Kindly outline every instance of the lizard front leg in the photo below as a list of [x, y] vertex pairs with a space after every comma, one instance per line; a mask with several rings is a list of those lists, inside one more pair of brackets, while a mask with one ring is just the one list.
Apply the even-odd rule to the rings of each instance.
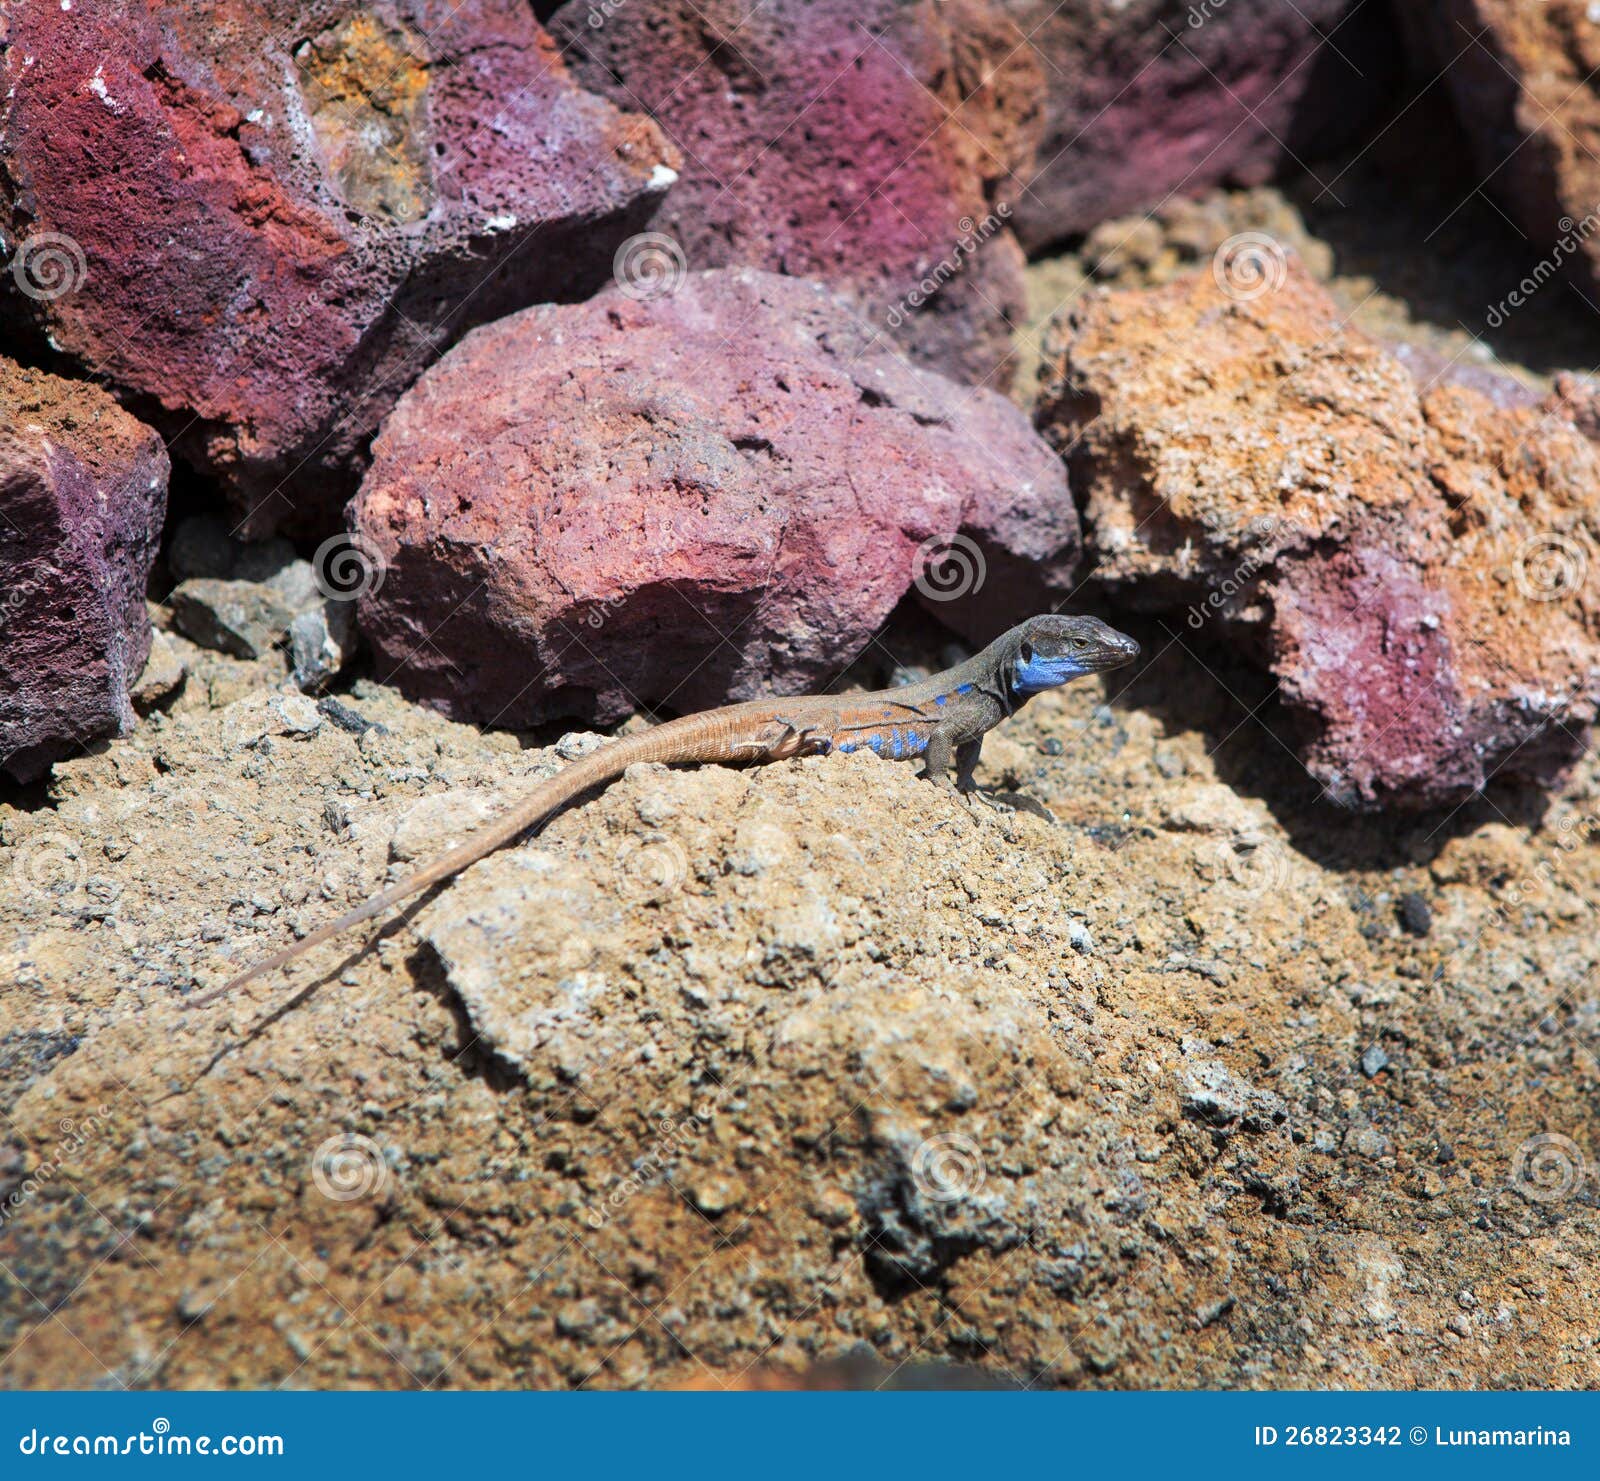
[[973, 775], [980, 758], [983, 741], [982, 737], [957, 746], [954, 753], [957, 772], [956, 787], [963, 793], [973, 793], [978, 789]]

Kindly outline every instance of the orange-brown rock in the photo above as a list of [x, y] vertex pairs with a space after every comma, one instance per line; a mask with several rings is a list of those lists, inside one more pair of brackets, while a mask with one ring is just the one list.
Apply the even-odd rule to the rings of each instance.
[[1397, 8], [1397, 18], [1408, 33], [1422, 73], [1441, 76], [1449, 88], [1485, 188], [1499, 198], [1543, 257], [1523, 278], [1508, 272], [1505, 297], [1485, 308], [1493, 329], [1557, 274], [1571, 274], [1586, 285], [1600, 284], [1600, 159], [1592, 143], [1600, 123], [1600, 31], [1588, 0], [1426, 0]]
[[1600, 689], [1600, 464], [1594, 446], [1564, 417], [1496, 405], [1461, 385], [1422, 387], [1392, 355], [1359, 333], [1298, 264], [1266, 252], [1251, 279], [1221, 271], [1188, 277], [1156, 291], [1090, 294], [1052, 328], [1054, 380], [1041, 397], [1039, 420], [1065, 450], [1102, 577], [1129, 603], [1182, 616], [1181, 640], [1210, 627], [1246, 644], [1274, 673], [1303, 734], [1302, 759], [1333, 799], [1363, 807], [1453, 803], [1501, 774], [1552, 783], [1582, 747]]

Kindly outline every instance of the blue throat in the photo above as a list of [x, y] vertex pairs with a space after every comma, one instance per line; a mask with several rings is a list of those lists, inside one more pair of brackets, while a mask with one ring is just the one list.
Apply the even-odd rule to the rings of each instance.
[[1061, 657], [1046, 660], [1036, 655], [1029, 661], [1018, 660], [1014, 666], [1012, 676], [1013, 694], [1021, 700], [1060, 686], [1086, 674], [1089, 670], [1071, 658]]

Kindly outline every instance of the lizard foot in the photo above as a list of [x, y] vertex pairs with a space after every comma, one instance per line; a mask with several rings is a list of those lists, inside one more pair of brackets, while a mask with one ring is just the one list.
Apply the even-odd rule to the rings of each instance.
[[1015, 813], [1016, 807], [974, 787], [961, 791], [962, 798], [969, 803], [976, 801], [998, 814], [1005, 815]]

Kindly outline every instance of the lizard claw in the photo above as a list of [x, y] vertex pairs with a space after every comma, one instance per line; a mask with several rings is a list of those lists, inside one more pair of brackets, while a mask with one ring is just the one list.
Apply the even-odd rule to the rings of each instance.
[[1011, 814], [1016, 811], [1015, 807], [973, 786], [962, 790], [961, 795], [969, 803], [977, 801], [998, 814]]

